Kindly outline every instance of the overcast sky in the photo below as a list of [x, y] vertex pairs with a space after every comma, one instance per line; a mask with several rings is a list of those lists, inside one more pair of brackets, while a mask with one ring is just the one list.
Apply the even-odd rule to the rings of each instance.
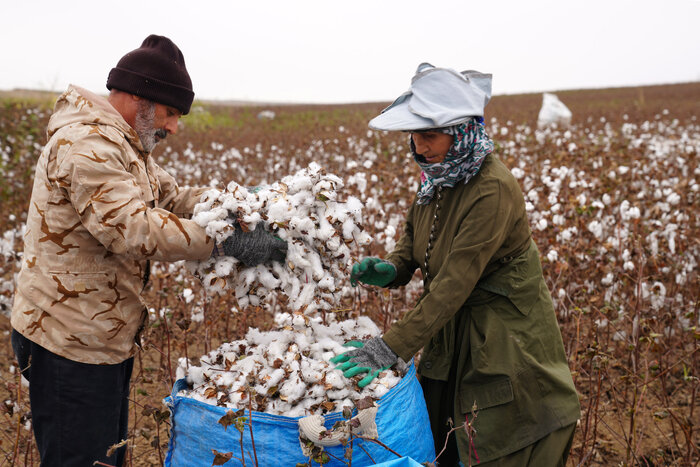
[[138, 47], [147, 34], [167, 35], [182, 49], [197, 98], [290, 102], [336, 103], [392, 100], [407, 89], [417, 65], [423, 61], [459, 70], [472, 69], [493, 74], [493, 94], [700, 81], [700, 0], [489, 0], [473, 1], [429, 0], [258, 0], [238, 1], [150, 0], [109, 2], [54, 0], [3, 1], [0, 29], [0, 90], [19, 88], [63, 90], [70, 82], [103, 93], [108, 72], [125, 53]]

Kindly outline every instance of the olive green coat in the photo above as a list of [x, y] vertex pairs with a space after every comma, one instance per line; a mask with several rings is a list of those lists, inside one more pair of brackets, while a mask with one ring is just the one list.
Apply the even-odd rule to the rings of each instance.
[[[478, 173], [469, 183], [443, 189], [439, 201], [437, 195], [426, 205], [413, 204], [408, 211], [405, 230], [394, 251], [386, 258], [397, 266], [397, 278], [389, 287], [405, 285], [418, 267], [426, 278], [425, 257], [431, 228], [438, 213], [423, 295], [416, 305], [382, 337], [393, 350], [406, 361], [423, 347], [418, 372], [427, 378], [448, 381], [451, 367], [455, 385], [454, 420], [462, 424], [467, 413], [476, 431], [473, 443], [480, 462], [486, 462], [527, 446], [553, 431], [575, 422], [580, 416], [579, 401], [574, 387], [548, 289], [544, 281], [537, 249], [531, 238], [522, 192], [512, 174], [496, 157], [488, 155]], [[461, 459], [467, 459], [469, 443], [463, 430], [458, 430], [457, 438]]]

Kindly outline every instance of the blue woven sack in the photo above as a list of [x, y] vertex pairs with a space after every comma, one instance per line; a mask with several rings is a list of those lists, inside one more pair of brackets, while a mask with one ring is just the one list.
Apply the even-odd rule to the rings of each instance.
[[[187, 387], [185, 379], [179, 379], [174, 385], [171, 395], [164, 400], [171, 413], [171, 429], [169, 446], [165, 461], [165, 467], [211, 466], [215, 455], [213, 450], [223, 453], [232, 453], [231, 459], [225, 463], [225, 467], [244, 466], [254, 466], [256, 456], [258, 466], [293, 466], [310, 460], [303, 454], [299, 440], [299, 417], [289, 417], [252, 411], [252, 441], [249, 426], [245, 426], [242, 437], [243, 457], [241, 453], [241, 433], [232, 425], [226, 429], [218, 422], [230, 409], [211, 405], [176, 394]], [[426, 407], [421, 387], [416, 377], [414, 365], [412, 361], [406, 374], [398, 383], [378, 401], [375, 419], [378, 440], [398, 454], [419, 462], [432, 462], [435, 457], [434, 446]], [[371, 441], [355, 439], [353, 443], [352, 466], [372, 465], [396, 460], [398, 456], [389, 450]], [[345, 446], [325, 446], [331, 460], [324, 466], [344, 466]], [[323, 426], [328, 429], [343, 418], [341, 413], [326, 414]], [[245, 411], [245, 417], [251, 415], [249, 411]]]

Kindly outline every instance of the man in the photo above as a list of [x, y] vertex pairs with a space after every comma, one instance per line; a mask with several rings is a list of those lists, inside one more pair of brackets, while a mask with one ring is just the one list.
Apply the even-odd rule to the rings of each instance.
[[[19, 274], [11, 321], [13, 327], [12, 342], [22, 373], [29, 381], [34, 431], [43, 466], [87, 466], [96, 461], [121, 466], [125, 452], [124, 446], [108, 457], [107, 450], [127, 437], [129, 383], [140, 331], [148, 316], [140, 294], [148, 279], [149, 261], [203, 260], [211, 256], [215, 245], [200, 226], [188, 219], [205, 188], [183, 188], [149, 156], [156, 143], [177, 132], [179, 116], [188, 113], [195, 94], [180, 49], [167, 37], [150, 35], [140, 47], [125, 55], [107, 76], [108, 99], [72, 85], [58, 100], [48, 127], [49, 141], [39, 157], [28, 214], [23, 263]], [[239, 227], [221, 246], [225, 253], [237, 257], [247, 265], [284, 258], [287, 244], [260, 228], [244, 233]]]

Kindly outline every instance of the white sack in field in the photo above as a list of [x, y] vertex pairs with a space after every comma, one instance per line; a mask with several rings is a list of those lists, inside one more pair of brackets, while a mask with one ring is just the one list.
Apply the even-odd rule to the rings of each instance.
[[556, 95], [549, 93], [543, 93], [543, 103], [538, 116], [537, 126], [541, 129], [547, 127], [555, 125], [559, 127], [565, 127], [571, 124], [572, 113], [566, 106]]

